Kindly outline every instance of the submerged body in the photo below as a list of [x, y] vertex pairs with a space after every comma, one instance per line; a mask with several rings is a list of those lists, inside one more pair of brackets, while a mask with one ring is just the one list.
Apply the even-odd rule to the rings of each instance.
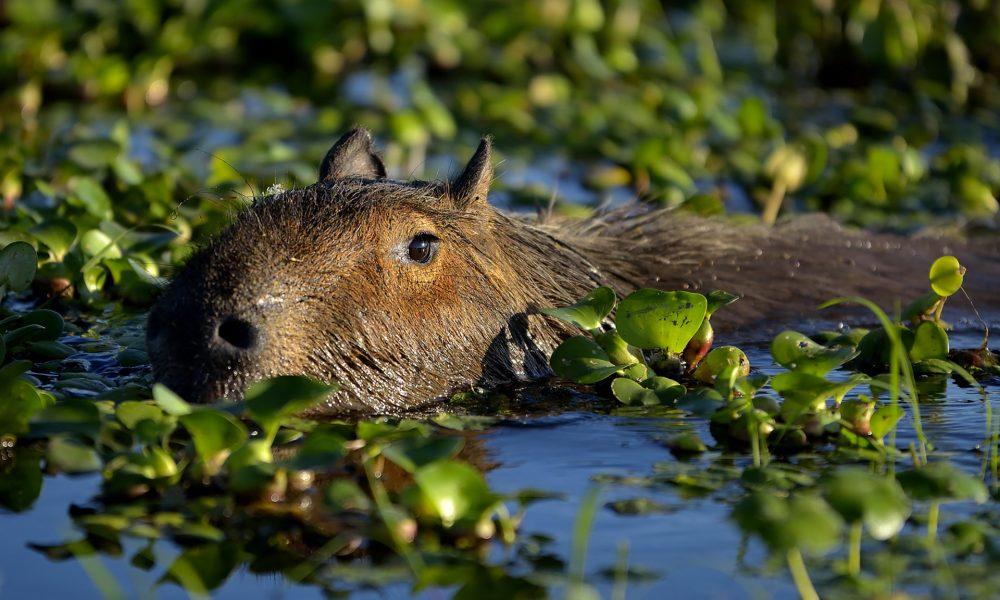
[[886, 305], [926, 292], [926, 268], [941, 253], [953, 253], [971, 267], [971, 293], [985, 306], [1000, 303], [1000, 290], [988, 283], [1000, 277], [997, 243], [977, 245], [930, 238], [914, 239], [849, 232], [825, 217], [802, 218], [773, 228], [739, 225], [635, 205], [583, 221], [543, 222], [507, 215], [491, 207], [485, 198], [492, 175], [488, 144], [485, 140], [463, 173], [453, 182], [403, 182], [388, 180], [366, 132], [355, 129], [333, 147], [322, 165], [320, 183], [259, 200], [183, 269], [151, 311], [147, 338], [156, 378], [195, 402], [239, 397], [247, 384], [263, 377], [297, 373], [342, 384], [322, 412], [396, 412], [441, 398], [456, 390], [550, 375], [547, 356], [571, 332], [564, 324], [539, 314], [541, 308], [569, 304], [599, 285], [609, 285], [622, 295], [638, 288], [725, 290], [745, 296], [713, 319], [719, 330], [811, 317], [820, 302], [839, 295], [862, 295]]

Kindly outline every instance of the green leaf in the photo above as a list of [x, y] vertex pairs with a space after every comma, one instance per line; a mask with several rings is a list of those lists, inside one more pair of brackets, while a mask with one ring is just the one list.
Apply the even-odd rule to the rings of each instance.
[[282, 422], [315, 406], [335, 392], [339, 386], [323, 383], [307, 377], [286, 375], [269, 379], [252, 384], [247, 390], [245, 395], [247, 408], [253, 418], [264, 430], [268, 439], [272, 440]]
[[981, 504], [989, 498], [988, 491], [982, 480], [964, 472], [948, 462], [932, 462], [924, 466], [899, 473], [897, 477], [902, 486], [911, 497], [918, 500], [941, 501], [971, 500]]
[[43, 328], [44, 333], [35, 339], [39, 339], [52, 341], [56, 340], [62, 335], [65, 324], [63, 317], [58, 313], [54, 311], [45, 309], [36, 309], [20, 316], [19, 321], [22, 325], [37, 325]]
[[48, 248], [51, 258], [57, 262], [61, 262], [77, 240], [77, 228], [72, 222], [66, 219], [55, 218], [46, 220], [28, 230], [32, 235]]
[[664, 442], [669, 450], [676, 455], [682, 455], [695, 454], [707, 451], [707, 447], [696, 432], [685, 432], [671, 436]]
[[707, 300], [703, 295], [690, 292], [667, 292], [646, 288], [632, 293], [620, 303], [617, 313], [616, 323], [620, 336], [632, 346], [645, 349], [665, 349], [676, 354], [682, 351], [701, 325], [707, 310]]
[[911, 508], [910, 501], [897, 481], [893, 478], [873, 474], [866, 470], [854, 467], [842, 467], [825, 477], [821, 484], [822, 493], [831, 506], [849, 523], [863, 522], [870, 535], [877, 540], [885, 540], [894, 536], [901, 530], [910, 514]]
[[69, 197], [70, 202], [83, 207], [91, 214], [97, 218], [110, 220], [113, 216], [111, 200], [105, 191], [95, 179], [88, 177], [76, 176], [69, 180], [68, 185], [71, 193]]
[[13, 378], [0, 382], [0, 435], [10, 434], [17, 435], [23, 434], [29, 430], [29, 421], [45, 406], [45, 402], [33, 385], [29, 381]]
[[817, 343], [799, 332], [788, 330], [777, 335], [773, 340], [771, 346], [771, 353], [777, 363], [790, 370], [822, 376], [853, 358], [857, 354], [853, 349], [845, 347], [829, 348]]
[[68, 398], [58, 403], [45, 408], [34, 416], [31, 422], [30, 431], [33, 436], [48, 437], [59, 434], [74, 434], [96, 439], [101, 429], [101, 420], [98, 408], [92, 401], [78, 398]]
[[612, 381], [611, 388], [614, 395], [619, 401], [626, 405], [655, 405], [660, 403], [654, 392], [644, 387], [639, 383], [628, 378], [624, 377], [618, 377]]
[[433, 508], [445, 527], [450, 527], [464, 518], [479, 519], [484, 511], [496, 502], [497, 498], [489, 489], [481, 473], [473, 467], [465, 463], [452, 460], [433, 462], [416, 470], [413, 477], [423, 496]]
[[735, 378], [748, 376], [750, 365], [749, 360], [744, 352], [734, 346], [721, 346], [710, 351], [694, 372], [695, 379], [707, 383], [713, 383], [722, 373], [727, 373]]
[[248, 433], [246, 428], [238, 419], [226, 412], [207, 408], [203, 408], [180, 416], [179, 420], [191, 436], [197, 454], [209, 467], [209, 474], [213, 474], [231, 452], [246, 442]]
[[35, 324], [21, 326], [8, 332], [3, 335], [4, 347], [13, 347], [18, 345], [24, 343], [40, 339], [45, 333], [45, 327]]
[[[858, 366], [867, 371], [883, 371], [888, 368], [893, 350], [892, 337], [883, 326], [872, 330], [863, 337], [858, 344], [858, 355], [856, 359]], [[908, 351], [913, 346], [914, 334], [909, 328], [895, 326], [896, 332], [903, 347]]]
[[174, 560], [163, 576], [162, 581], [175, 582], [191, 594], [204, 596], [221, 585], [229, 576], [239, 562], [240, 558], [239, 550], [235, 544], [227, 541], [206, 545], [202, 545], [186, 550]]
[[628, 345], [618, 334], [616, 330], [612, 330], [604, 332], [597, 333], [593, 336], [595, 341], [607, 354], [610, 361], [619, 366], [628, 366], [638, 363], [639, 359], [630, 349]]
[[71, 160], [83, 168], [94, 170], [108, 167], [120, 153], [120, 147], [115, 142], [108, 140], [95, 139], [76, 143], [70, 148], [68, 153]]
[[616, 378], [611, 385], [612, 391], [617, 399], [624, 404], [633, 406], [671, 404], [678, 398], [686, 393], [686, 388], [675, 381], [665, 377], [654, 376], [640, 383], [625, 377]]
[[586, 330], [590, 330], [598, 328], [614, 307], [616, 300], [615, 292], [610, 287], [599, 287], [571, 306], [560, 308], [545, 308], [539, 312], [566, 321]]
[[825, 402], [828, 398], [832, 398], [839, 403], [845, 394], [858, 385], [869, 380], [865, 375], [855, 374], [845, 381], [831, 382], [821, 377], [807, 373], [791, 371], [776, 375], [771, 381], [771, 387], [781, 395], [786, 401], [782, 406], [782, 413], [793, 420], [797, 415], [805, 412], [818, 411], [825, 408]]
[[40, 454], [36, 450], [20, 449], [8, 452], [0, 479], [0, 507], [13, 512], [22, 512], [30, 508], [39, 496], [43, 480], [40, 462]]
[[584, 336], [574, 336], [564, 341], [555, 350], [550, 358], [550, 364], [554, 372], [559, 376], [578, 383], [592, 384], [602, 380], [617, 372], [621, 367], [611, 362], [606, 352], [591, 338]]
[[677, 399], [676, 406], [681, 409], [701, 417], [710, 417], [725, 404], [725, 401], [719, 392], [711, 388], [698, 388]]
[[710, 317], [719, 309], [733, 303], [742, 298], [742, 296], [719, 290], [714, 290], [706, 295], [707, 306], [706, 311], [706, 316]]
[[366, 493], [360, 489], [357, 484], [350, 480], [344, 479], [336, 479], [326, 488], [325, 500], [329, 506], [338, 512], [353, 510], [354, 511], [369, 511], [371, 507], [371, 501]]
[[754, 491], [738, 504], [733, 511], [733, 518], [744, 531], [759, 536], [773, 553], [783, 553], [795, 548], [810, 554], [821, 554], [839, 544], [843, 522], [840, 516], [821, 497], [808, 493], [798, 493], [787, 499], [766, 491]]
[[909, 351], [911, 361], [916, 362], [928, 359], [947, 359], [949, 352], [949, 341], [947, 333], [939, 324], [931, 321], [924, 321], [918, 325], [915, 331], [913, 344]]
[[297, 470], [327, 468], [341, 459], [348, 451], [346, 446], [348, 439], [344, 432], [335, 427], [327, 426], [320, 426], [313, 430], [305, 437], [296, 453], [289, 462], [290, 467]]
[[164, 411], [158, 405], [143, 401], [126, 401], [117, 405], [115, 409], [115, 416], [128, 430], [135, 430], [139, 423], [146, 420], [158, 421], [164, 417]]
[[162, 384], [156, 382], [152, 389], [153, 398], [158, 405], [168, 414], [175, 416], [180, 416], [188, 414], [192, 412], [192, 408], [189, 404], [168, 388]]
[[933, 291], [938, 295], [945, 298], [950, 296], [957, 292], [963, 284], [965, 269], [954, 256], [948, 255], [939, 258], [932, 264], [929, 274], [930, 283]]
[[928, 314], [942, 298], [934, 292], [928, 292], [910, 303], [904, 308], [901, 319], [905, 322], [909, 322], [914, 321], [922, 315]]
[[4, 286], [11, 291], [18, 292], [26, 290], [34, 279], [37, 267], [37, 255], [35, 249], [28, 243], [21, 241], [15, 241], [0, 250], [0, 285]]
[[96, 471], [101, 469], [103, 463], [94, 448], [65, 435], [56, 435], [49, 440], [46, 457], [48, 464], [53, 466], [63, 473], [80, 473]]
[[878, 406], [870, 420], [870, 431], [873, 438], [881, 442], [888, 433], [893, 430], [898, 422], [905, 414], [904, 409], [898, 405], [885, 404], [887, 405]]
[[98, 259], [109, 258], [113, 259], [122, 257], [122, 251], [111, 237], [107, 234], [99, 229], [92, 229], [85, 232], [80, 239], [80, 247], [84, 254], [89, 257]]
[[436, 436], [427, 438], [416, 436], [410, 436], [389, 445], [382, 449], [382, 455], [408, 472], [413, 473], [420, 468], [435, 461], [453, 458], [460, 451], [464, 444], [463, 438], [458, 436]]

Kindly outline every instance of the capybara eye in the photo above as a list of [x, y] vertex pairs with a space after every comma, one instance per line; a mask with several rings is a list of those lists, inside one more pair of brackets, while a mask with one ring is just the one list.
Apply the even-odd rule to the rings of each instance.
[[432, 260], [436, 252], [439, 240], [435, 236], [426, 233], [422, 233], [413, 237], [410, 242], [408, 248], [408, 256], [411, 261], [421, 264], [427, 264]]

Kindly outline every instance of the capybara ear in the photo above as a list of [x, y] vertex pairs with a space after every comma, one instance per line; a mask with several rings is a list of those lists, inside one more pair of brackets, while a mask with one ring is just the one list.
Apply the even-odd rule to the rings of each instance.
[[491, 162], [491, 140], [490, 136], [484, 136], [481, 140], [478, 148], [461, 174], [450, 183], [449, 194], [456, 206], [463, 209], [475, 203], [486, 203], [487, 195], [493, 174]]
[[361, 127], [353, 129], [340, 138], [330, 149], [323, 160], [320, 169], [319, 182], [330, 182], [340, 179], [348, 178], [381, 179], [386, 177], [386, 171], [383, 163], [374, 150], [372, 137], [369, 131]]

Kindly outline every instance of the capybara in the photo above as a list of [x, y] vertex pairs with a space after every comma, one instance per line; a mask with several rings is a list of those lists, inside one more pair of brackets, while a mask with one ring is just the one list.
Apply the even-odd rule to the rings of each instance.
[[455, 390], [550, 375], [547, 356], [572, 329], [538, 312], [541, 308], [569, 304], [599, 285], [609, 285], [622, 295], [640, 287], [731, 291], [744, 297], [712, 319], [719, 331], [785, 323], [816, 315], [819, 303], [838, 295], [863, 295], [889, 308], [927, 291], [927, 268], [938, 255], [952, 252], [971, 268], [967, 286], [981, 308], [996, 306], [1000, 299], [998, 242], [972, 243], [932, 237], [902, 237], [847, 230], [825, 217], [792, 218], [773, 227], [743, 225], [635, 203], [581, 220], [543, 219], [505, 214], [486, 202], [492, 174], [490, 140], [484, 139], [463, 172], [450, 182], [390, 180], [367, 131], [357, 128], [340, 139], [325, 156], [316, 185], [260, 198], [186, 264], [161, 296], [148, 317], [148, 345], [156, 378], [193, 402], [239, 397], [250, 381], [282, 374], [303, 374], [342, 385], [319, 412], [396, 412], [445, 397]]

